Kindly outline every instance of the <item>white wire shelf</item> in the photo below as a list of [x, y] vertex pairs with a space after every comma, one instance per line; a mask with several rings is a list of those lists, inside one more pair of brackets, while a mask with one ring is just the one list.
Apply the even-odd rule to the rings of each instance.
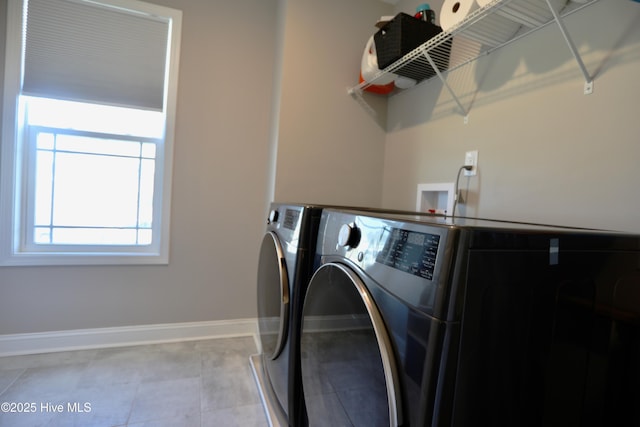
[[[362, 97], [363, 91], [380, 79], [390, 73], [402, 75], [419, 75], [422, 83], [437, 77], [441, 80], [454, 99], [464, 116], [468, 114], [447, 82], [446, 74], [470, 63], [488, 54], [553, 23], [558, 25], [567, 44], [578, 64], [585, 79], [585, 94], [591, 93], [593, 86], [592, 80], [573, 42], [564, 25], [564, 18], [600, 0], [569, 0], [558, 13], [557, 0], [492, 0], [487, 5], [476, 10], [456, 25], [448, 30], [440, 33], [419, 46], [376, 74], [370, 79], [348, 89], [348, 93], [356, 99], [374, 114], [375, 113]], [[514, 26], [508, 27], [510, 21], [516, 28], [508, 37], [504, 37]], [[404, 90], [396, 88], [389, 96]]]

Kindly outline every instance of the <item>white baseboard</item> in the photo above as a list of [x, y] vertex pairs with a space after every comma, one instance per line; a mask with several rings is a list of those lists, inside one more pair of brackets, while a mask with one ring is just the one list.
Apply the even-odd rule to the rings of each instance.
[[101, 348], [126, 346], [157, 343], [185, 341], [238, 336], [252, 336], [258, 342], [257, 319], [238, 319], [232, 320], [132, 326], [122, 327], [75, 330], [35, 333], [0, 335], [0, 356], [20, 355]]

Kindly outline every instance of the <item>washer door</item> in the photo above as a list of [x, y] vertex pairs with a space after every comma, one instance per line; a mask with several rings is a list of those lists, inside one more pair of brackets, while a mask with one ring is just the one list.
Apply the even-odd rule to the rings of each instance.
[[399, 385], [393, 349], [381, 315], [364, 283], [350, 268], [337, 263], [328, 263], [318, 269], [310, 282], [304, 302], [301, 344], [301, 362], [304, 397], [310, 426], [396, 426], [401, 424]]
[[258, 295], [258, 323], [263, 355], [267, 360], [276, 359], [284, 347], [289, 320], [289, 282], [284, 254], [276, 233], [268, 232], [263, 239], [260, 252], [257, 283]]

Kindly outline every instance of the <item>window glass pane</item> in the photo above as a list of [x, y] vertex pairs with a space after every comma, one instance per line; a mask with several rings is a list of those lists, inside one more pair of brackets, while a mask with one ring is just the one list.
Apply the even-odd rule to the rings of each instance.
[[42, 151], [38, 150], [36, 157], [35, 192], [35, 211], [34, 220], [36, 225], [51, 225], [51, 217], [53, 166], [54, 153], [50, 151]]
[[[147, 245], [152, 243], [153, 204], [155, 172], [155, 159], [140, 158], [143, 143], [74, 135], [56, 134], [41, 131], [36, 137], [36, 148], [34, 234], [33, 241], [37, 244], [88, 244]], [[155, 143], [144, 143], [148, 155], [155, 156]]]
[[139, 229], [138, 232], [138, 244], [141, 245], [150, 245], [152, 242], [152, 231], [149, 229]]
[[52, 133], [48, 133], [40, 132], [37, 136], [37, 148], [40, 149], [45, 149], [52, 150], [54, 147], [54, 136]]
[[53, 217], [55, 226], [135, 227], [137, 222], [139, 159], [67, 153], [58, 153], [56, 157]]
[[143, 143], [142, 146], [142, 157], [149, 158], [155, 158], [156, 156], [156, 144], [152, 143]]
[[51, 232], [50, 228], [41, 227], [37, 227], [35, 228], [34, 239], [34, 243], [39, 244], [50, 244], [51, 242]]
[[140, 227], [151, 227], [153, 219], [153, 208], [154, 184], [155, 162], [154, 160], [149, 160], [143, 159], [142, 161], [140, 173], [140, 189], [139, 214], [138, 219]]
[[141, 144], [139, 142], [131, 141], [114, 140], [72, 135], [58, 135], [56, 149], [58, 150], [100, 154], [106, 154], [139, 157], [140, 155]]
[[29, 125], [86, 131], [157, 138], [163, 137], [164, 116], [162, 112], [76, 102], [53, 99], [30, 97], [24, 97], [27, 101], [29, 110], [28, 121]]

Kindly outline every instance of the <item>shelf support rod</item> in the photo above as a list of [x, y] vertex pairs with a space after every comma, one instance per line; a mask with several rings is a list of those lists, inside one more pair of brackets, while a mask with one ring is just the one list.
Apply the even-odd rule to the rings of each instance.
[[575, 45], [566, 28], [562, 19], [551, 3], [551, 0], [545, 0], [562, 34], [582, 73], [584, 77], [585, 81], [585, 94], [591, 93], [592, 83], [592, 78], [589, 74], [583, 61]]
[[364, 99], [362, 91], [357, 89], [351, 89], [347, 89], [348, 94], [352, 96], [366, 111], [368, 113], [373, 117], [377, 117], [377, 112], [370, 106], [368, 102]]
[[459, 99], [444, 77], [435, 63], [429, 54], [425, 49], [423, 53], [430, 65], [433, 69], [445, 87], [451, 95], [459, 108], [462, 112], [465, 118], [465, 124], [468, 119], [468, 112], [463, 106]]

